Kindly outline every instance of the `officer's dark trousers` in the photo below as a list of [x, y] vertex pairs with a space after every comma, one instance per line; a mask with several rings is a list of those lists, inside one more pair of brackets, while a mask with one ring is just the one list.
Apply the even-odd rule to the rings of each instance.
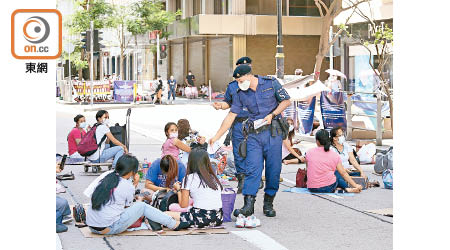
[[234, 161], [237, 173], [239, 174], [241, 173], [245, 173], [245, 159], [242, 158], [239, 154], [239, 145], [244, 139], [244, 137], [242, 131], [242, 122], [236, 122], [233, 127], [232, 130], [232, 141], [233, 151]]
[[247, 156], [245, 160], [245, 178], [243, 190], [243, 195], [251, 195], [255, 196], [258, 190], [265, 162], [265, 171], [266, 183], [264, 192], [271, 196], [274, 196], [278, 190], [279, 186], [279, 181], [281, 169], [282, 143], [282, 138], [280, 134], [272, 138], [270, 129], [257, 134], [253, 133], [249, 134], [247, 142]]

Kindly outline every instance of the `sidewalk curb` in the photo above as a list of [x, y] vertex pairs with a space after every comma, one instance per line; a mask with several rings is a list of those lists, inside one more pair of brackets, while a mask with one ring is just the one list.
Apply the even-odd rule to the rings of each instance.
[[[91, 107], [88, 105], [89, 107], [86, 107], [82, 108], [83, 112], [92, 111], [96, 111], [105, 109], [106, 110], [120, 109], [135, 108], [140, 108], [155, 107], [155, 104], [127, 104], [123, 105], [119, 104], [113, 104], [111, 105], [103, 105], [99, 107]], [[102, 104], [98, 104], [96, 105], [100, 105]]]

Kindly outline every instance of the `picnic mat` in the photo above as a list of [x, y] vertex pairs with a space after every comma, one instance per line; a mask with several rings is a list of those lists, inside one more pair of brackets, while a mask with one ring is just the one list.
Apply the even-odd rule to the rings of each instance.
[[174, 231], [166, 228], [165, 227], [163, 232], [158, 233], [154, 231], [150, 230], [125, 231], [119, 234], [113, 235], [103, 235], [95, 234], [90, 231], [89, 227], [83, 227], [79, 228], [84, 237], [89, 238], [99, 238], [111, 236], [171, 236], [194, 235], [217, 234], [228, 234], [229, 232], [223, 227], [219, 228], [199, 229], [186, 229], [178, 231]]
[[[197, 229], [193, 228], [176, 231], [171, 230], [167, 228], [164, 228], [163, 232], [157, 232], [150, 230], [145, 230], [125, 231], [119, 234], [115, 235], [101, 235], [92, 233], [88, 226], [84, 227], [79, 227], [79, 229], [85, 238], [101, 238], [107, 236], [166, 236], [171, 236], [190, 235], [194, 235], [217, 234], [226, 234], [230, 233], [222, 226], [213, 228], [203, 229]], [[73, 205], [70, 205], [71, 211], [73, 213], [73, 209]], [[87, 212], [87, 204], [83, 204]], [[75, 224], [79, 224], [76, 221]], [[72, 213], [71, 216], [74, 217]], [[142, 224], [145, 225], [145, 223]]]
[[354, 196], [356, 194], [352, 193], [314, 193], [310, 192], [307, 188], [301, 188], [294, 187], [287, 189], [283, 190], [283, 192], [287, 192], [305, 194], [313, 194], [326, 195], [337, 198], [350, 197]]
[[393, 217], [393, 208], [383, 208], [385, 209], [370, 210], [366, 210], [366, 212], [377, 214], [390, 217]]

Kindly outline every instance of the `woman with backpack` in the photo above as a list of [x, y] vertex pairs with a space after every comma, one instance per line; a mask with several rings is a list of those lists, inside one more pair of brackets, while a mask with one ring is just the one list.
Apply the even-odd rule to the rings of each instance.
[[164, 212], [171, 216], [180, 223], [176, 230], [186, 228], [193, 226], [200, 228], [208, 226], [220, 226], [223, 222], [223, 216], [221, 194], [223, 188], [219, 180], [213, 171], [207, 152], [201, 149], [194, 149], [189, 156], [187, 171], [187, 174], [182, 183], [175, 183], [174, 188], [177, 192], [179, 203], [182, 208], [188, 207], [189, 203], [189, 197], [192, 197], [193, 201], [193, 207], [186, 212]]
[[[341, 127], [336, 127], [330, 130], [330, 138], [332, 147], [331, 148], [334, 152], [338, 153], [341, 159], [344, 168], [350, 176], [357, 176], [366, 177], [361, 167], [355, 157], [352, 147], [346, 142], [343, 131]], [[352, 171], [353, 167], [357, 171]]]
[[[95, 136], [98, 147], [97, 151], [88, 157], [88, 160], [94, 163], [99, 163], [108, 161], [110, 159], [115, 158], [112, 164], [112, 168], [115, 168], [117, 161], [124, 153], [128, 153], [127, 147], [114, 137], [109, 128], [109, 113], [105, 110], [99, 110], [96, 114], [96, 119], [97, 123], [90, 129], [95, 131]], [[110, 147], [110, 142], [111, 142], [118, 146]]]
[[137, 202], [132, 204], [135, 195], [135, 189], [139, 182], [138, 167], [139, 163], [136, 157], [127, 154], [122, 156], [118, 159], [116, 169], [104, 177], [97, 185], [91, 197], [91, 204], [88, 208], [87, 212], [86, 223], [94, 234], [104, 234], [109, 235], [118, 234], [125, 231], [129, 227], [135, 223], [140, 217], [144, 216], [151, 221], [161, 224], [169, 228], [173, 229], [177, 227], [179, 223], [174, 219], [155, 208], [143, 202], [142, 197], [138, 198]]
[[79, 144], [81, 140], [86, 134], [85, 127], [86, 129], [86, 124], [85, 117], [80, 114], [74, 117], [75, 127], [72, 129], [67, 138], [68, 144], [68, 153], [70, 158], [85, 158], [79, 154], [77, 149], [77, 145]]
[[[306, 155], [307, 177], [307, 187], [310, 192], [319, 193], [334, 193], [337, 188], [341, 188], [350, 193], [358, 193], [362, 190], [362, 186], [354, 182], [352, 178], [348, 174], [342, 165], [341, 159], [337, 153], [330, 150], [331, 142], [330, 144], [329, 134], [326, 130], [322, 129], [315, 134], [317, 147], [307, 151]], [[349, 188], [348, 182], [353, 188]]]

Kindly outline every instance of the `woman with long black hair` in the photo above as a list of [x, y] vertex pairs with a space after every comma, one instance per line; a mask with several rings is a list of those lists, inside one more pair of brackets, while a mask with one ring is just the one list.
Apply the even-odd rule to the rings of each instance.
[[[132, 206], [131, 204], [134, 198], [135, 189], [139, 181], [138, 166], [138, 160], [133, 156], [126, 154], [119, 158], [115, 170], [103, 178], [96, 187], [91, 197], [91, 204], [88, 208], [86, 222], [92, 232], [98, 234], [118, 234], [124, 231], [141, 217], [144, 216], [148, 219], [172, 229], [176, 228], [179, 224], [174, 219], [155, 208], [143, 202], [141, 197]], [[132, 177], [133, 182], [129, 181]]]
[[213, 170], [207, 152], [201, 149], [195, 149], [190, 152], [188, 163], [187, 174], [182, 184], [176, 183], [173, 185], [175, 190], [177, 191], [179, 203], [182, 209], [188, 207], [189, 203], [189, 197], [193, 198], [193, 207], [186, 212], [165, 212], [175, 218], [180, 224], [177, 229], [187, 228], [191, 226], [202, 228], [208, 226], [220, 226], [223, 222], [223, 216], [221, 194], [223, 188], [219, 180]]

